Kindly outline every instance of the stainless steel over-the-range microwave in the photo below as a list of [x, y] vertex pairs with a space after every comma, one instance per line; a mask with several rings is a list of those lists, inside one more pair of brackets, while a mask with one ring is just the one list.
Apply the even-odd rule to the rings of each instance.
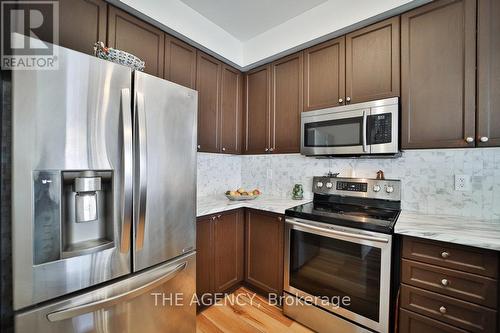
[[313, 111], [301, 112], [301, 154], [309, 156], [356, 155], [375, 155], [379, 154], [392, 155], [398, 153], [399, 149], [398, 127], [399, 119], [399, 99], [395, 97], [381, 100], [335, 107]]

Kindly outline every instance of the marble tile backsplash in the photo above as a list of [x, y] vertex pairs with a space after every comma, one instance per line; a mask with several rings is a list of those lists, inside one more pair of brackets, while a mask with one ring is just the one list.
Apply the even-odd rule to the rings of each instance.
[[[325, 175], [328, 171], [339, 172], [341, 176], [368, 177], [375, 177], [377, 170], [383, 170], [387, 178], [402, 179], [402, 203], [403, 209], [431, 214], [444, 214], [489, 219], [500, 219], [500, 148], [478, 149], [415, 150], [403, 152], [402, 157], [391, 159], [319, 159], [307, 157], [298, 154], [234, 156], [215, 154], [198, 154], [198, 195], [210, 195], [241, 186], [248, 188], [259, 188], [266, 194], [279, 197], [290, 197], [292, 188], [295, 183], [304, 184], [305, 198], [311, 198], [312, 178], [316, 175]], [[454, 175], [466, 175], [472, 178], [472, 190], [461, 192], [454, 189]]]
[[235, 189], [241, 186], [241, 156], [235, 155], [216, 154], [208, 153], [197, 153], [197, 196], [204, 196], [223, 193], [229, 189]]

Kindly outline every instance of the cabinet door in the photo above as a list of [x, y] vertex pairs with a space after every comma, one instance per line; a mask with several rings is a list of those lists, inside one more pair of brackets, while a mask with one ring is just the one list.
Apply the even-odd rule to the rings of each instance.
[[59, 37], [60, 45], [68, 48], [88, 54], [93, 54], [94, 45], [98, 40], [106, 44], [106, 23], [107, 25], [106, 13], [107, 7], [105, 2], [101, 0], [66, 0], [59, 2], [60, 17], [60, 22]]
[[212, 217], [205, 217], [197, 219], [196, 230], [196, 290], [198, 297], [205, 293], [213, 293], [214, 278], [213, 274], [214, 268], [213, 237], [213, 228]]
[[237, 210], [221, 214], [215, 222], [214, 231], [214, 253], [215, 263], [214, 268], [215, 292], [223, 292], [228, 290], [235, 286], [243, 280], [244, 240], [244, 222], [241, 215], [241, 210]]
[[220, 93], [221, 71], [222, 64], [217, 60], [201, 52], [198, 52], [197, 61], [197, 70], [196, 89], [198, 92], [198, 150], [202, 152], [219, 152], [219, 140], [218, 136], [219, 124], [219, 99]]
[[399, 96], [400, 86], [400, 41], [399, 16], [397, 16], [356, 31], [351, 33], [346, 36], [346, 100], [352, 103], [356, 103], [386, 98], [390, 97]]
[[300, 150], [300, 114], [303, 108], [302, 94], [303, 88], [303, 53], [300, 52], [274, 62], [271, 66], [272, 70], [271, 99], [272, 110], [270, 119], [271, 123], [271, 147], [273, 153], [298, 153]]
[[318, 109], [342, 105], [345, 98], [345, 37], [341, 37], [316, 46], [315, 46], [304, 51], [304, 111], [308, 111]]
[[477, 142], [479, 146], [500, 146], [500, 37], [500, 2], [495, 0], [479, 0], [478, 5], [478, 43], [477, 47], [478, 61], [478, 76], [477, 80], [478, 86], [477, 113]]
[[133, 16], [115, 7], [109, 6], [108, 17], [108, 46], [128, 52], [138, 57], [145, 62], [145, 72], [158, 77], [163, 77], [164, 49], [165, 36], [164, 32], [149, 24], [140, 20]]
[[262, 154], [267, 152], [269, 147], [270, 124], [269, 123], [270, 99], [270, 87], [271, 73], [270, 66], [267, 65], [250, 71], [246, 74], [245, 95], [246, 102], [245, 105], [245, 143], [244, 152], [248, 154]]
[[275, 293], [281, 295], [283, 287], [283, 259], [284, 253], [283, 244], [284, 224], [283, 217], [280, 215], [261, 211], [247, 209], [246, 214], [246, 218], [245, 222], [246, 226], [246, 256], [245, 281], [264, 292], [269, 293]]
[[402, 132], [401, 139], [403, 148], [429, 148], [474, 147], [475, 127], [475, 35], [476, 10], [475, 1], [463, 0], [443, 0], [434, 2], [403, 14], [401, 18], [402, 101]]
[[240, 152], [241, 130], [242, 87], [242, 74], [237, 70], [223, 64], [222, 71], [221, 103], [220, 112], [221, 121], [220, 124], [221, 152], [235, 154]]
[[190, 88], [195, 89], [196, 71], [196, 49], [193, 47], [173, 37], [166, 35], [165, 40], [165, 50], [164, 73], [164, 78], [168, 80]]

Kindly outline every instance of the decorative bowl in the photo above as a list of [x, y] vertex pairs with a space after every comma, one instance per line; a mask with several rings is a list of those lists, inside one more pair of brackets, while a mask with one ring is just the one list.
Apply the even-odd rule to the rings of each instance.
[[256, 199], [259, 195], [251, 195], [253, 196], [244, 195], [236, 196], [226, 195], [227, 198], [232, 201], [239, 201], [252, 200]]

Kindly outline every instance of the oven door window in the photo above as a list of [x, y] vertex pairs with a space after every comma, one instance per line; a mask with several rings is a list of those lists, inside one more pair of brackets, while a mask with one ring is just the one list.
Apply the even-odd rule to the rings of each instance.
[[358, 146], [362, 145], [363, 117], [352, 117], [333, 120], [314, 122], [304, 124], [304, 147], [331, 147], [354, 146]]
[[[314, 296], [321, 297], [322, 301], [327, 297], [332, 303], [358, 315], [365, 317], [377, 322], [379, 321], [381, 261], [381, 249], [369, 246], [322, 236], [292, 229], [290, 237], [290, 261], [289, 284], [293, 287]], [[341, 302], [343, 296], [349, 296], [350, 304], [346, 305]]]

